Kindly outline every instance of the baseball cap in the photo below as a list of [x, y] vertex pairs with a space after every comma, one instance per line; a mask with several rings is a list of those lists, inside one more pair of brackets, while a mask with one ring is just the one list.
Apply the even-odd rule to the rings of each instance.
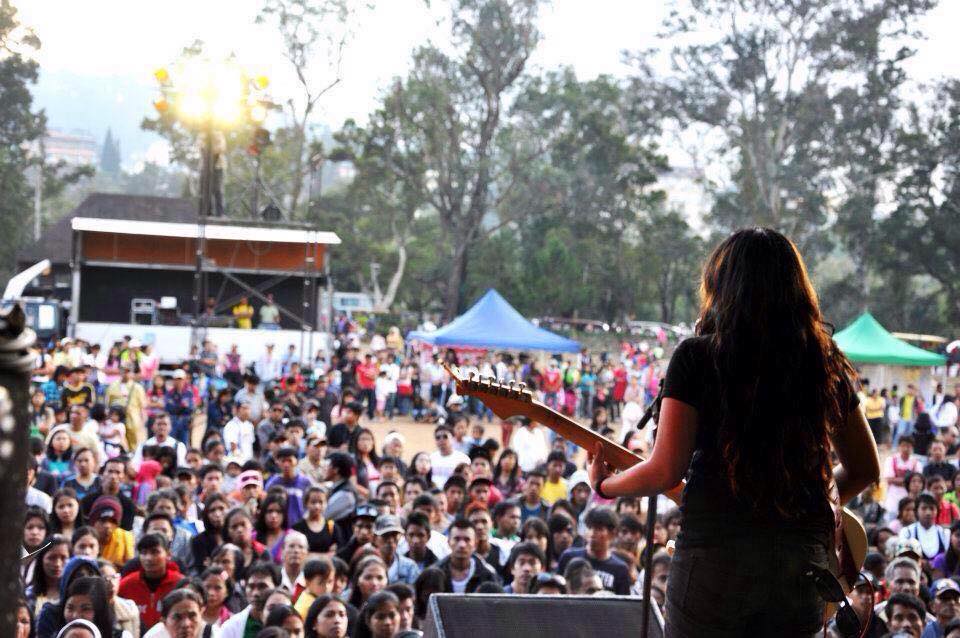
[[379, 536], [390, 533], [396, 532], [403, 533], [403, 529], [401, 520], [398, 516], [390, 514], [385, 514], [378, 517], [375, 524], [375, 533]]
[[173, 375], [172, 375], [174, 379], [185, 379], [186, 377], [186, 372], [182, 369], [178, 369], [173, 372]]
[[361, 504], [356, 507], [355, 514], [355, 518], [368, 518], [377, 519], [379, 516], [379, 512], [377, 508], [369, 504]]
[[247, 470], [240, 474], [238, 483], [241, 489], [249, 485], [256, 485], [262, 487], [263, 483], [262, 477], [259, 471], [255, 470]]
[[896, 546], [895, 556], [899, 557], [904, 555], [911, 556], [917, 560], [920, 560], [923, 555], [920, 543], [917, 539], [907, 538], [909, 539], [901, 539]]
[[937, 598], [947, 592], [953, 592], [958, 596], [960, 596], [960, 587], [952, 578], [942, 578], [935, 581], [934, 582], [931, 589], [934, 597]]
[[463, 397], [457, 394], [452, 394], [447, 402], [447, 406], [462, 405], [464, 401]]

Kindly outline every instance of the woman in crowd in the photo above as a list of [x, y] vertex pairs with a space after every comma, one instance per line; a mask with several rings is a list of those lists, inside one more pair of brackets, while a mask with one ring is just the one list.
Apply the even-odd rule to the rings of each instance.
[[37, 616], [37, 632], [38, 638], [52, 638], [63, 625], [64, 603], [71, 585], [77, 580], [88, 577], [101, 577], [96, 559], [76, 556], [68, 560], [59, 579], [57, 599], [46, 602], [42, 607], [38, 607]]
[[548, 525], [540, 518], [532, 517], [527, 519], [522, 525], [520, 533], [521, 541], [531, 542], [539, 546], [546, 556], [548, 549], [550, 534]]
[[493, 479], [494, 485], [501, 493], [504, 499], [508, 499], [517, 494], [520, 490], [522, 482], [520, 472], [517, 453], [512, 448], [504, 448], [500, 455], [493, 473]]
[[379, 467], [380, 463], [380, 458], [376, 451], [376, 444], [373, 432], [367, 428], [360, 428], [357, 437], [355, 459], [357, 463], [357, 471], [356, 478], [358, 486], [367, 492], [367, 495], [373, 493], [380, 479]]
[[280, 563], [283, 543], [288, 528], [287, 521], [287, 504], [286, 499], [282, 494], [268, 493], [260, 506], [255, 527], [257, 540], [265, 546], [275, 563]]
[[270, 553], [260, 541], [253, 538], [252, 534], [254, 530], [253, 520], [248, 512], [242, 508], [235, 508], [228, 513], [225, 522], [229, 541], [240, 550], [242, 557], [242, 563], [236, 565], [237, 574], [236, 578], [241, 580], [245, 578], [245, 571], [254, 561], [263, 560], [272, 560]]
[[361, 611], [359, 623], [355, 634], [357, 638], [393, 638], [399, 627], [400, 615], [400, 602], [396, 595], [389, 591], [380, 591], [372, 595]]
[[83, 448], [75, 452], [73, 459], [73, 474], [63, 483], [63, 487], [73, 489], [79, 499], [83, 499], [88, 493], [97, 491], [100, 487], [100, 477], [97, 473], [98, 467], [96, 452], [88, 448]]
[[421, 572], [414, 583], [415, 597], [415, 606], [414, 611], [415, 627], [421, 627], [425, 621], [427, 613], [427, 606], [430, 596], [436, 593], [442, 593], [446, 591], [446, 577], [444, 572], [440, 569], [436, 567], [428, 567]]
[[78, 619], [86, 620], [94, 624], [104, 638], [136, 638], [131, 636], [125, 636], [122, 630], [114, 627], [114, 616], [109, 601], [107, 585], [104, 579], [100, 577], [81, 577], [72, 581], [65, 593], [65, 599], [59, 607], [60, 614], [57, 631], [66, 624]]
[[27, 598], [32, 602], [35, 613], [39, 613], [46, 603], [58, 603], [60, 599], [60, 582], [67, 563], [70, 558], [70, 541], [64, 537], [55, 535], [47, 539], [49, 543], [37, 555], [32, 581], [26, 592]]
[[202, 596], [191, 588], [179, 588], [166, 595], [161, 602], [160, 610], [163, 626], [170, 637], [175, 638], [208, 638], [212, 635], [212, 631], [206, 629], [202, 618], [203, 602]]
[[62, 488], [53, 495], [53, 513], [50, 523], [50, 531], [61, 535], [67, 538], [71, 538], [75, 530], [84, 524], [80, 507], [80, 503], [75, 491], [70, 488]]
[[194, 564], [199, 568], [209, 565], [210, 558], [214, 551], [224, 543], [226, 534], [224, 526], [227, 512], [230, 504], [225, 495], [218, 493], [214, 493], [205, 498], [201, 515], [201, 520], [203, 524], [203, 531], [192, 538], [190, 543]]
[[72, 472], [73, 448], [68, 424], [53, 427], [47, 436], [44, 458], [41, 463], [41, 469], [53, 475], [57, 480], [58, 485], [63, 483], [67, 476]]
[[140, 622], [139, 609], [136, 603], [126, 598], [118, 597], [117, 592], [121, 576], [114, 565], [109, 561], [100, 558], [97, 562], [101, 574], [107, 585], [108, 602], [114, 616], [115, 625], [130, 636], [136, 638], [140, 635]]
[[97, 559], [100, 553], [100, 547], [99, 536], [94, 528], [87, 526], [76, 528], [71, 538], [72, 552], [73, 556], [82, 556], [93, 559]]
[[348, 629], [348, 613], [346, 603], [335, 595], [327, 594], [319, 597], [311, 604], [305, 619], [305, 638], [346, 638]]
[[310, 553], [316, 553], [327, 554], [334, 551], [340, 543], [338, 529], [333, 520], [326, 519], [323, 514], [327, 504], [326, 490], [318, 486], [311, 486], [305, 492], [303, 498], [306, 509], [306, 516], [293, 526], [293, 529], [304, 534], [308, 541], [308, 549]]
[[348, 602], [359, 610], [372, 595], [384, 589], [388, 585], [387, 567], [379, 555], [369, 555], [360, 559], [355, 566], [351, 583]]
[[304, 634], [304, 622], [294, 608], [289, 605], [279, 605], [272, 608], [266, 618], [264, 627], [278, 627], [284, 629], [290, 638], [303, 638]]
[[414, 456], [411, 462], [408, 477], [416, 477], [425, 481], [427, 485], [432, 485], [432, 468], [429, 453], [425, 452], [417, 452]]
[[30, 604], [22, 597], [17, 600], [15, 615], [16, 621], [14, 638], [35, 638], [35, 632], [33, 612]]
[[[22, 554], [25, 556], [37, 551], [44, 543], [51, 529], [49, 520], [45, 512], [38, 507], [28, 507], [24, 519]], [[30, 559], [21, 561], [20, 570], [21, 578], [24, 583], [32, 583], [35, 568], [37, 564], [37, 555]]]
[[211, 557], [211, 568], [220, 569], [224, 575], [228, 586], [228, 593], [224, 604], [231, 613], [235, 614], [247, 606], [247, 602], [243, 586], [245, 581], [242, 571], [237, 572], [243, 566], [243, 553], [234, 543], [226, 543], [215, 550]]
[[200, 577], [206, 594], [206, 599], [202, 616], [204, 623], [219, 628], [232, 614], [226, 604], [228, 595], [232, 589], [232, 583], [224, 570], [219, 566], [213, 566], [204, 570]]

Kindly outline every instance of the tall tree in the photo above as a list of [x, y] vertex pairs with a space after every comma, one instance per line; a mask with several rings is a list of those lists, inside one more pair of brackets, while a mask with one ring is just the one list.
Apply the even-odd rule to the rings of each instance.
[[937, 283], [945, 294], [948, 316], [954, 326], [960, 325], [960, 253], [956, 250], [960, 243], [960, 80], [952, 79], [939, 84], [931, 103], [936, 106], [925, 112], [915, 105], [910, 108], [910, 118], [898, 137], [896, 154], [901, 173], [896, 185], [897, 208], [882, 224], [883, 233], [889, 244], [883, 255], [894, 268], [903, 273], [926, 275]]
[[[491, 194], [494, 184], [507, 181], [501, 171], [515, 167], [515, 160], [498, 156], [496, 141], [501, 128], [505, 101], [523, 71], [539, 37], [534, 24], [539, 3], [535, 0], [454, 0], [452, 12], [452, 25], [455, 54], [449, 55], [434, 47], [425, 47], [415, 51], [412, 71], [408, 78], [392, 87], [389, 100], [402, 150], [421, 157], [428, 178], [423, 184], [423, 195], [440, 220], [441, 247], [449, 256], [449, 270], [443, 288], [443, 316], [449, 320], [458, 312], [471, 249], [488, 229], [483, 226], [485, 218], [498, 208], [500, 193]], [[419, 179], [420, 168], [395, 164], [393, 169], [398, 180]]]
[[822, 247], [823, 230], [830, 222], [828, 193], [835, 168], [831, 143], [837, 116], [835, 107], [836, 87], [843, 87], [851, 74], [858, 72], [876, 47], [910, 32], [910, 19], [934, 6], [935, 0], [845, 2], [840, 0], [809, 2], [790, 0], [691, 0], [672, 12], [666, 23], [666, 39], [682, 38], [685, 43], [672, 46], [673, 73], [665, 83], [665, 91], [681, 124], [708, 128], [722, 138], [717, 150], [731, 167], [733, 188], [722, 193], [712, 214], [714, 226], [724, 231], [747, 224], [767, 225], [783, 230], [807, 249]]
[[91, 167], [68, 167], [63, 161], [52, 163], [45, 161], [42, 137], [46, 130], [46, 118], [42, 110], [34, 110], [30, 88], [38, 79], [38, 65], [32, 56], [40, 48], [40, 39], [32, 30], [20, 24], [16, 9], [9, 0], [0, 0], [0, 278], [7, 277], [13, 272], [15, 252], [26, 242], [30, 225], [24, 221], [24, 211], [33, 210], [32, 194], [36, 184], [36, 171], [40, 171], [43, 196], [55, 196], [66, 185], [92, 173]]
[[113, 175], [120, 173], [121, 156], [120, 152], [119, 139], [115, 140], [112, 133], [112, 130], [108, 127], [101, 152], [100, 161], [100, 168], [103, 172]]
[[309, 203], [304, 204], [303, 192], [316, 167], [311, 142], [315, 136], [311, 132], [315, 111], [321, 99], [342, 80], [342, 61], [345, 49], [354, 27], [353, 20], [362, 6], [372, 7], [372, 3], [359, 3], [348, 0], [266, 0], [257, 19], [258, 23], [275, 25], [283, 39], [283, 54], [296, 78], [299, 94], [290, 96], [285, 103], [285, 111], [288, 122], [285, 133], [289, 145], [284, 172], [286, 177], [285, 204], [292, 218], [302, 216]]

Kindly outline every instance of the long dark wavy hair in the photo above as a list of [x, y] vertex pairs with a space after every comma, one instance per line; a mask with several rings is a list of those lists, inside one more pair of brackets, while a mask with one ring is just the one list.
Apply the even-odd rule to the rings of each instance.
[[781, 518], [800, 518], [828, 498], [831, 477], [829, 434], [846, 421], [849, 404], [849, 385], [856, 374], [832, 339], [832, 326], [824, 322], [815, 293], [798, 250], [783, 234], [763, 227], [736, 231], [715, 249], [705, 264], [701, 285], [701, 309], [696, 332], [709, 338], [719, 382], [718, 395], [720, 403], [718, 441], [730, 488], [737, 500], [759, 511], [778, 514]]

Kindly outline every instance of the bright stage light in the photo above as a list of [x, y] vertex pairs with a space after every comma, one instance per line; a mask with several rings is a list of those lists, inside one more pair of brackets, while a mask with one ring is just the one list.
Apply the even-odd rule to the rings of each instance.
[[236, 124], [243, 118], [245, 99], [249, 81], [236, 64], [230, 61], [216, 62], [203, 58], [191, 58], [181, 64], [173, 80], [177, 94], [177, 110], [185, 120], [196, 123], [203, 123], [211, 120], [219, 125], [227, 126]]

